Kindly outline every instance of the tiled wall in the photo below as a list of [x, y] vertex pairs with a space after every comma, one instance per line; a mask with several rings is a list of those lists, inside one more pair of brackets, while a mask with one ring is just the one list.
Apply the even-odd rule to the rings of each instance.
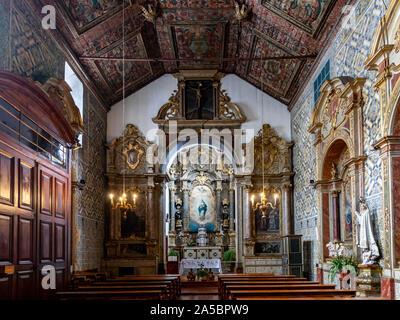
[[310, 180], [317, 180], [316, 173], [316, 157], [312, 134], [307, 132], [314, 105], [313, 83], [328, 59], [330, 59], [331, 71], [331, 78], [341, 76], [362, 77], [367, 78], [365, 89], [366, 100], [364, 108], [363, 122], [364, 132], [364, 154], [368, 157], [365, 170], [365, 195], [370, 209], [373, 213], [376, 229], [376, 234], [380, 246], [383, 246], [382, 219], [382, 187], [381, 164], [378, 152], [373, 150], [372, 144], [380, 138], [379, 101], [373, 87], [375, 72], [368, 72], [364, 70], [364, 62], [368, 56], [376, 28], [385, 10], [382, 0], [362, 0], [357, 2], [345, 21], [330, 47], [321, 61], [318, 68], [291, 112], [292, 126], [292, 139], [294, 143], [293, 156], [294, 169], [295, 173], [294, 182], [295, 232], [303, 235], [303, 240], [313, 242], [310, 263], [312, 279], [316, 279], [316, 269], [315, 265], [318, 261], [317, 229], [318, 221], [316, 204], [317, 198], [316, 190], [310, 186]]

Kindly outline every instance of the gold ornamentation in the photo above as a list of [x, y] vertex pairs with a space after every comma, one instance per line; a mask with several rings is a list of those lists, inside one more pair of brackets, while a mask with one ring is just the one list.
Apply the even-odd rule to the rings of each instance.
[[[254, 146], [255, 158], [256, 163], [263, 165], [264, 171], [271, 167], [277, 154], [279, 150], [278, 148], [272, 141], [275, 136], [274, 130], [270, 126], [269, 124], [264, 124], [262, 129], [260, 129], [257, 136], [255, 140]], [[264, 157], [264, 164], [263, 162]]]
[[399, 53], [400, 51], [400, 25], [395, 34], [394, 42], [395, 40], [394, 47], [395, 53]]
[[160, 109], [157, 115], [153, 120], [171, 120], [180, 118], [181, 116], [179, 109], [179, 104], [178, 91], [174, 90], [167, 103], [164, 104]]
[[147, 9], [143, 6], [140, 6], [141, 9], [144, 16], [147, 21], [153, 23], [154, 25], [158, 14], [158, 10], [156, 5], [154, 8], [151, 4], [148, 4]]
[[247, 6], [246, 4], [242, 4], [241, 7], [235, 0], [234, 4], [235, 8], [235, 16], [237, 20], [242, 21], [240, 20], [245, 20], [248, 16], [248, 15], [252, 8], [252, 6]]
[[219, 115], [220, 119], [225, 120], [245, 120], [245, 119], [237, 105], [231, 102], [231, 98], [227, 95], [226, 90], [220, 90], [219, 93]]
[[203, 172], [200, 173], [200, 174], [196, 176], [195, 180], [201, 185], [206, 185], [209, 180], [208, 176]]
[[45, 84], [42, 85], [38, 82], [35, 83], [40, 86], [43, 91], [45, 91], [50, 98], [58, 102], [63, 108], [63, 112], [65, 117], [71, 126], [74, 131], [76, 135], [83, 133], [84, 127], [80, 111], [76, 105], [71, 95], [72, 90], [66, 81], [52, 77], [47, 80]]
[[129, 142], [128, 145], [123, 148], [122, 152], [125, 157], [127, 165], [133, 170], [139, 165], [141, 158], [144, 153], [144, 149], [139, 146], [139, 144], [136, 144], [132, 142]]

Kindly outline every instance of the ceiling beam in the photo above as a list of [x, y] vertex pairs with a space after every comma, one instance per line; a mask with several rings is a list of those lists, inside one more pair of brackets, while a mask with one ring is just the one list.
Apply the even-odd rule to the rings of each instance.
[[200, 62], [205, 62], [209, 63], [214, 62], [216, 63], [221, 61], [228, 62], [253, 61], [281, 60], [294, 60], [315, 59], [317, 56], [317, 54], [313, 54], [309, 55], [300, 55], [296, 56], [288, 55], [284, 56], [266, 57], [258, 57], [236, 58], [221, 58], [216, 59], [198, 58], [185, 59], [165, 58], [142, 58], [120, 57], [98, 57], [82, 56], [78, 58], [84, 60], [107, 61], [114, 61], [137, 62], [193, 62], [191, 61]]

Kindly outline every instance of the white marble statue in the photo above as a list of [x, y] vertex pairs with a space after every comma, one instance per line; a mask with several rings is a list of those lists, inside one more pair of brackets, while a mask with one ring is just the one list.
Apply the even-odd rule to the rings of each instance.
[[356, 211], [355, 212], [357, 219], [358, 228], [357, 245], [361, 248], [362, 252], [362, 265], [369, 265], [377, 263], [376, 260], [379, 256], [379, 251], [376, 242], [374, 238], [370, 212], [365, 200], [366, 199], [360, 198], [360, 212]]

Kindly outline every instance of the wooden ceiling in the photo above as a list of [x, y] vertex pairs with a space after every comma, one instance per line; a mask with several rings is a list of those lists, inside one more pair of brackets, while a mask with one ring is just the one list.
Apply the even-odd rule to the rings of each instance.
[[[331, 32], [341, 15], [342, 9], [348, 0], [247, 0], [245, 4], [252, 7], [249, 17], [240, 23], [236, 20], [233, 0], [158, 0], [159, 12], [154, 24], [146, 20], [139, 5], [155, 4], [155, 0], [125, 0], [125, 21], [123, 29], [123, 0], [46, 0], [46, 4], [54, 4], [57, 11], [57, 23], [58, 35], [78, 60], [92, 85], [103, 100], [110, 106], [121, 100], [123, 95], [123, 65], [122, 61], [88, 59], [82, 57], [122, 57], [124, 49], [126, 58], [143, 58], [172, 59], [172, 61], [133, 61], [125, 62], [125, 97], [166, 73], [173, 73], [181, 69], [216, 68], [225, 73], [234, 73], [285, 104], [290, 104], [313, 66], [315, 59], [253, 60], [247, 59], [259, 57], [313, 55], [319, 53], [326, 43]], [[235, 58], [238, 54], [242, 61], [229, 61], [229, 58]], [[37, 10], [43, 0], [35, 1]], [[125, 46], [122, 39], [123, 31], [125, 35]], [[179, 61], [175, 59], [190, 59]]]

